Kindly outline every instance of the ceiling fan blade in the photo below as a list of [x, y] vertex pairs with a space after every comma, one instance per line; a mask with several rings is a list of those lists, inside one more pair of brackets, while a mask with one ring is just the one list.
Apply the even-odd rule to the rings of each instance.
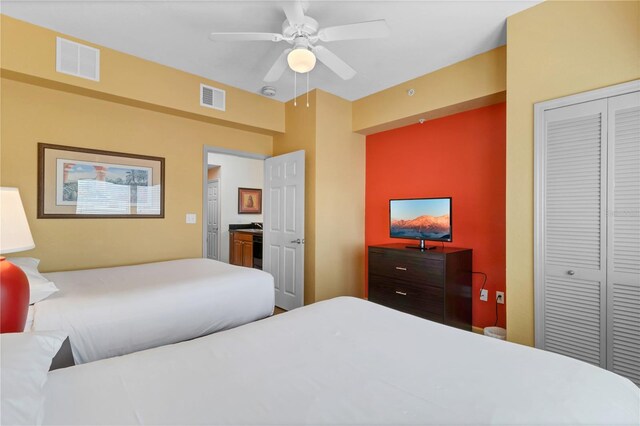
[[263, 81], [268, 82], [273, 82], [279, 80], [287, 66], [287, 62], [286, 58], [288, 54], [293, 49], [286, 49], [279, 56], [263, 79]]
[[330, 69], [344, 80], [348, 80], [352, 78], [357, 72], [341, 59], [332, 52], [323, 46], [316, 46], [312, 49], [317, 58]]
[[324, 28], [319, 31], [318, 36], [319, 39], [326, 42], [344, 40], [380, 38], [386, 37], [391, 33], [384, 19], [378, 20], [344, 25], [343, 25]]
[[288, 1], [283, 4], [283, 9], [287, 19], [291, 25], [302, 24], [304, 21], [304, 9], [302, 4], [300, 0], [295, 0], [293, 1]]
[[273, 33], [245, 32], [247, 33], [235, 32], [213, 32], [209, 34], [209, 38], [214, 41], [226, 41], [224, 42], [233, 41], [270, 41], [277, 42], [283, 40], [283, 36], [281, 34]]

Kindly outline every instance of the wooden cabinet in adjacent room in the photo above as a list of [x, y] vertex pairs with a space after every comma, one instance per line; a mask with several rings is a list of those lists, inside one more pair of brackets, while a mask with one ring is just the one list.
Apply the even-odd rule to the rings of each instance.
[[472, 249], [446, 247], [429, 250], [422, 250], [406, 247], [406, 244], [388, 244], [368, 247], [368, 299], [373, 302], [428, 319], [471, 331], [472, 312], [471, 283], [472, 259]]
[[235, 231], [230, 231], [230, 263], [234, 265], [249, 267], [253, 267], [253, 236], [252, 234]]

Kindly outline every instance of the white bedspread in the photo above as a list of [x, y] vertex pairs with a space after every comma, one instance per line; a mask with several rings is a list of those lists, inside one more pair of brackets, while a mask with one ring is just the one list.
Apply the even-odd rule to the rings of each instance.
[[208, 259], [187, 259], [131, 266], [51, 273], [45, 274], [61, 290], [35, 305], [33, 330], [61, 329], [68, 332], [76, 364], [115, 356], [194, 338], [247, 323], [271, 315], [274, 307], [274, 289], [272, 276], [260, 270], [239, 267]]
[[196, 340], [52, 372], [45, 387], [45, 424], [181, 424], [251, 425], [356, 424], [361, 425], [528, 424], [595, 424], [599, 425], [636, 424], [640, 421], [640, 390], [628, 380], [602, 369], [562, 356], [444, 326], [354, 298], [337, 298]]

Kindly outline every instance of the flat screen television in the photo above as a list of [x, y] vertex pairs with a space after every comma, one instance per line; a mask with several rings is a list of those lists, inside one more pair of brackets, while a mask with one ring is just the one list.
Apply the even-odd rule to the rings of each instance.
[[452, 197], [438, 198], [394, 199], [389, 200], [390, 238], [415, 239], [420, 241], [419, 245], [410, 247], [424, 250], [437, 247], [435, 246], [426, 246], [424, 241], [452, 242]]

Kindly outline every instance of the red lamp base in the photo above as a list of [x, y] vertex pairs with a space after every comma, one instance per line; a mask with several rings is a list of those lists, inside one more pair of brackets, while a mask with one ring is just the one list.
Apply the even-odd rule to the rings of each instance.
[[18, 267], [8, 261], [4, 257], [0, 257], [0, 333], [19, 332], [24, 331], [28, 310], [30, 293], [28, 280], [26, 274]]

